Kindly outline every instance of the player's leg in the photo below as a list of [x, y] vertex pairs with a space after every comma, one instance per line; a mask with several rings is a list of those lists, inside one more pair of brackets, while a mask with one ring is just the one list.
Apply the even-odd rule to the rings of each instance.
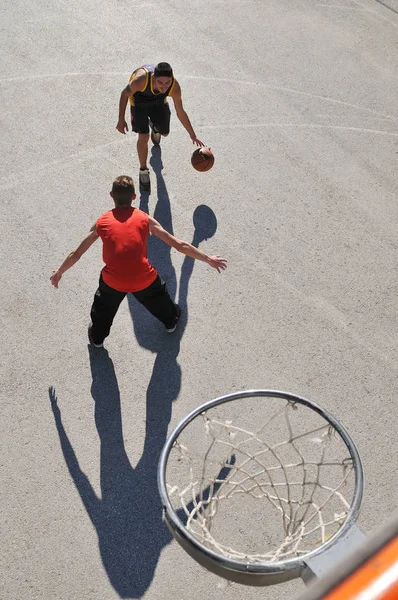
[[151, 140], [154, 146], [159, 146], [160, 144], [161, 139], [161, 135], [158, 131], [156, 127], [152, 122], [153, 121], [149, 121], [149, 125], [151, 129]]
[[181, 310], [179, 306], [173, 302], [167, 290], [165, 282], [158, 275], [154, 282], [149, 286], [143, 290], [133, 293], [136, 299], [145, 306], [145, 308], [165, 325], [167, 331], [171, 333], [175, 330], [181, 313]]
[[126, 293], [118, 291], [105, 284], [101, 274], [99, 282], [99, 286], [95, 294], [90, 314], [91, 318], [91, 323], [88, 334], [90, 342], [97, 347], [102, 347], [104, 339], [109, 335], [113, 320]]
[[167, 137], [169, 133], [170, 129], [170, 120], [171, 112], [168, 103], [164, 103], [157, 107], [152, 108], [149, 112], [150, 123], [151, 129], [151, 139], [154, 145], [159, 145], [161, 136]]
[[149, 134], [145, 134], [139, 133], [137, 143], [137, 149], [140, 166], [140, 169], [147, 169], [148, 145], [149, 138]]
[[137, 147], [137, 152], [140, 165], [139, 183], [141, 188], [145, 191], [150, 191], [150, 182], [149, 171], [147, 166], [149, 131], [149, 121], [148, 112], [145, 107], [141, 107], [131, 106], [131, 120], [132, 130], [138, 134]]

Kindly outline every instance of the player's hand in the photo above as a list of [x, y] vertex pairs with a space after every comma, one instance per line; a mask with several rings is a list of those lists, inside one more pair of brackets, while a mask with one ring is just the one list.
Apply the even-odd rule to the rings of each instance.
[[220, 273], [227, 268], [227, 260], [218, 256], [210, 256], [208, 262], [209, 265]]
[[128, 133], [128, 126], [126, 121], [124, 120], [118, 122], [116, 128], [120, 133], [125, 134], [127, 131]]
[[201, 147], [205, 146], [205, 144], [197, 138], [195, 137], [197, 136], [191, 136], [192, 143], [197, 145], [197, 146]]
[[53, 271], [53, 273], [51, 277], [50, 278], [51, 284], [56, 288], [58, 288], [58, 284], [62, 276], [63, 275], [59, 273], [57, 269], [56, 271]]

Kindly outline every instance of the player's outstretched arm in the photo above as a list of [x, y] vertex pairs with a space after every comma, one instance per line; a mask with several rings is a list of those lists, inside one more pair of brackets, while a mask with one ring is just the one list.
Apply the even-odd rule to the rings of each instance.
[[159, 238], [167, 244], [182, 253], [194, 259], [196, 259], [206, 263], [213, 268], [220, 272], [226, 269], [227, 265], [227, 260], [218, 256], [209, 256], [194, 246], [184, 241], [180, 240], [165, 230], [158, 221], [151, 217], [149, 217], [149, 228], [151, 233]]
[[96, 228], [95, 224], [90, 231], [85, 237], [76, 249], [71, 252], [66, 258], [60, 267], [56, 270], [55, 270], [50, 278], [51, 283], [54, 287], [58, 288], [58, 284], [63, 274], [74, 265], [99, 237]]
[[181, 89], [179, 83], [175, 81], [173, 92], [171, 94], [174, 104], [176, 111], [177, 116], [184, 127], [187, 131], [191, 138], [192, 142], [199, 146], [204, 146], [204, 143], [197, 138], [194, 130], [192, 126], [189, 118], [183, 107]]

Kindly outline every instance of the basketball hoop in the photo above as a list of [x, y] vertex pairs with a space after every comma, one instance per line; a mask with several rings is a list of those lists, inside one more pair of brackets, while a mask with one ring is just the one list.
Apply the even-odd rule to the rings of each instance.
[[197, 408], [181, 421], [167, 440], [160, 458], [158, 473], [158, 485], [167, 525], [177, 541], [196, 561], [211, 571], [229, 580], [250, 585], [271, 585], [299, 577], [307, 580], [324, 572], [329, 564], [352, 550], [364, 538], [356, 524], [363, 493], [363, 470], [358, 450], [345, 428], [329, 413], [310, 400], [285, 392], [270, 390], [248, 390], [220, 397]]

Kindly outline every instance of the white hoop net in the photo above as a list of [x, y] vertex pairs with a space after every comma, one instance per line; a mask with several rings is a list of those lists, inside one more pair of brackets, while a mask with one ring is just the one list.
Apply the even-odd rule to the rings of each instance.
[[303, 405], [275, 398], [250, 398], [217, 406], [195, 418], [180, 434], [171, 451], [167, 465], [166, 478], [168, 492], [173, 508], [190, 533], [204, 546], [229, 559], [247, 562], [275, 562], [304, 555], [324, 543], [334, 535], [345, 520], [355, 491], [355, 473], [352, 459], [345, 443], [333, 427], [317, 413]]

